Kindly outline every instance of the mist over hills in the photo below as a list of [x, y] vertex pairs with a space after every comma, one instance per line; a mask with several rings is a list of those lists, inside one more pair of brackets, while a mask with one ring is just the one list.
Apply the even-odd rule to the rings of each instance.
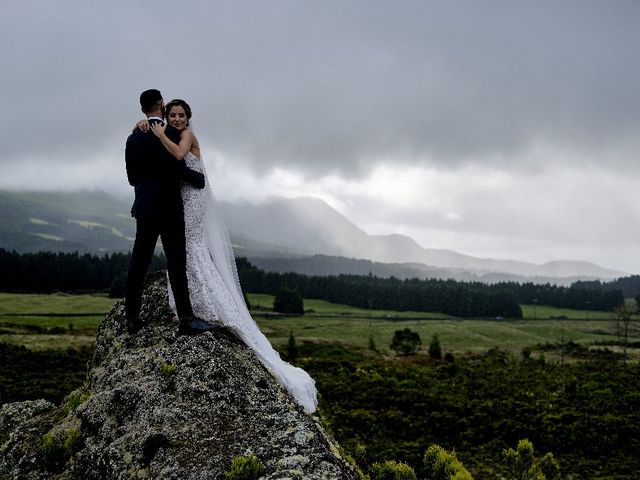
[[[231, 232], [242, 232], [243, 237], [263, 240], [301, 255], [317, 254], [345, 257], [351, 259], [368, 259], [375, 262], [389, 264], [409, 264], [401, 268], [432, 273], [445, 278], [463, 278], [465, 272], [469, 278], [489, 279], [500, 273], [499, 278], [520, 277], [531, 277], [540, 279], [570, 277], [574, 279], [582, 277], [607, 279], [625, 276], [623, 272], [606, 269], [590, 262], [572, 261], [554, 261], [539, 265], [521, 261], [478, 258], [445, 249], [424, 248], [408, 236], [396, 234], [384, 235], [369, 235], [323, 201], [315, 198], [301, 197], [293, 200], [276, 198], [259, 205], [247, 203], [225, 204], [225, 214]], [[274, 268], [277, 262], [268, 263]], [[252, 254], [248, 257], [266, 255]]]
[[[488, 282], [507, 281], [534, 281], [538, 283], [570, 283], [578, 279], [610, 279], [620, 277], [626, 273], [606, 269], [590, 262], [570, 261], [554, 261], [539, 265], [513, 260], [483, 259], [462, 254], [451, 250], [424, 248], [408, 236], [396, 234], [384, 235], [369, 235], [322, 200], [308, 197], [293, 199], [273, 198], [261, 204], [221, 202], [222, 212], [227, 222], [236, 254], [247, 257], [262, 268], [279, 271], [296, 271], [309, 274], [372, 273], [379, 276], [446, 278]], [[22, 192], [0, 191], [0, 247], [22, 253], [38, 251], [78, 251], [82, 253], [101, 253], [130, 250], [136, 227], [130, 215], [130, 201], [100, 191], [66, 192]]]

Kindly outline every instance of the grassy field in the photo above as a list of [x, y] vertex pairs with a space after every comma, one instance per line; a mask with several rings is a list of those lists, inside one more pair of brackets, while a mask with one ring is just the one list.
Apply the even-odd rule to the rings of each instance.
[[[496, 347], [518, 352], [523, 348], [546, 343], [558, 344], [562, 338], [584, 344], [616, 341], [615, 324], [609, 313], [577, 311], [540, 306], [523, 306], [525, 320], [458, 320], [445, 315], [420, 312], [371, 311], [312, 299], [305, 300], [305, 308], [314, 312], [304, 316], [270, 316], [262, 310], [272, 306], [273, 296], [248, 294], [256, 321], [274, 344], [285, 344], [291, 331], [298, 341], [337, 343], [364, 348], [368, 347], [370, 336], [379, 350], [387, 351], [395, 330], [407, 328], [418, 332], [426, 349], [433, 334], [438, 335], [444, 351], [456, 354], [477, 353]], [[90, 346], [94, 341], [97, 327], [103, 316], [81, 315], [109, 311], [115, 301], [103, 295], [70, 295], [57, 293], [48, 295], [0, 293], [0, 341], [25, 346], [33, 350], [62, 349], [69, 347]], [[631, 341], [640, 342], [640, 321], [631, 327]], [[548, 320], [541, 317], [565, 316], [568, 320]], [[34, 316], [34, 314], [56, 313], [62, 316]]]
[[589, 320], [598, 319], [602, 319], [609, 320], [612, 316], [611, 312], [580, 310], [575, 310], [563, 308], [559, 308], [543, 305], [521, 305], [524, 319], [546, 319], [563, 316], [569, 319], [585, 319]]
[[[304, 309], [311, 314], [338, 315], [347, 317], [354, 316], [359, 317], [386, 318], [422, 318], [426, 319], [443, 318], [452, 318], [448, 315], [439, 313], [423, 312], [415, 312], [411, 311], [403, 312], [384, 310], [371, 310], [328, 302], [329, 301], [314, 299], [304, 299]], [[261, 294], [247, 294], [252, 308], [257, 311], [264, 309], [271, 309], [275, 297], [273, 295]]]
[[[71, 295], [62, 293], [48, 294], [22, 294], [0, 293], [0, 341], [16, 345], [23, 345], [32, 350], [56, 350], [71, 347], [75, 348], [92, 346], [95, 341], [96, 330], [105, 315], [112, 307], [115, 300], [104, 295]], [[89, 314], [103, 313], [100, 315], [89, 315]]]
[[[538, 344], [560, 343], [564, 334], [564, 340], [588, 345], [597, 342], [612, 342], [616, 340], [614, 321], [592, 321], [588, 322], [573, 320], [557, 321], [543, 320], [501, 321], [472, 320], [394, 321], [338, 318], [332, 317], [290, 317], [275, 319], [255, 316], [261, 328], [274, 344], [283, 344], [287, 341], [290, 331], [300, 341], [328, 342], [367, 347], [371, 335], [379, 350], [387, 350], [395, 330], [408, 328], [419, 333], [425, 350], [433, 335], [437, 334], [444, 351], [456, 354], [477, 353], [496, 347], [509, 350], [517, 353], [524, 347], [532, 347]], [[640, 341], [640, 328], [633, 326], [631, 341]]]
[[94, 295], [72, 295], [64, 293], [42, 294], [26, 294], [0, 293], [0, 316], [9, 313], [49, 313], [70, 314], [93, 313], [108, 312], [112, 307], [116, 300], [105, 295], [96, 294]]

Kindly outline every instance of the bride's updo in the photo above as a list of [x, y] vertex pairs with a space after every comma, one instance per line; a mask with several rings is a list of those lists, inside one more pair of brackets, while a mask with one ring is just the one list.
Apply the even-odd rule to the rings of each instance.
[[192, 112], [191, 108], [187, 102], [181, 99], [174, 99], [165, 104], [165, 111], [167, 116], [173, 107], [179, 106], [183, 108], [186, 114], [187, 118], [187, 126], [189, 126], [189, 121], [192, 116]]

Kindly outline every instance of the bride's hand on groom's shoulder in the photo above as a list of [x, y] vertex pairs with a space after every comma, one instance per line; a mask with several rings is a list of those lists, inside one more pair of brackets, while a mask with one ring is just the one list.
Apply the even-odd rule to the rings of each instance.
[[151, 125], [150, 126], [151, 131], [158, 137], [160, 138], [165, 135], [166, 123], [162, 123], [158, 122]]

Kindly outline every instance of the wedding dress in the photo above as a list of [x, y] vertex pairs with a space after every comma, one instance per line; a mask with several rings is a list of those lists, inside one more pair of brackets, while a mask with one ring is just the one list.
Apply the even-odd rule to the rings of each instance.
[[[309, 413], [315, 412], [317, 404], [317, 394], [314, 381], [305, 371], [286, 362], [282, 359], [250, 315], [242, 294], [230, 241], [222, 216], [219, 205], [214, 196], [208, 178], [204, 189], [197, 189], [185, 183], [182, 184], [181, 191], [184, 208], [186, 249], [186, 266], [189, 295], [194, 315], [210, 323], [218, 323], [224, 325], [254, 351], [263, 365], [273, 374], [277, 381], [289, 391], [300, 405]], [[206, 174], [202, 161], [192, 153], [188, 153], [185, 159], [187, 167]], [[175, 311], [175, 301], [169, 284], [169, 295], [171, 308]]]

